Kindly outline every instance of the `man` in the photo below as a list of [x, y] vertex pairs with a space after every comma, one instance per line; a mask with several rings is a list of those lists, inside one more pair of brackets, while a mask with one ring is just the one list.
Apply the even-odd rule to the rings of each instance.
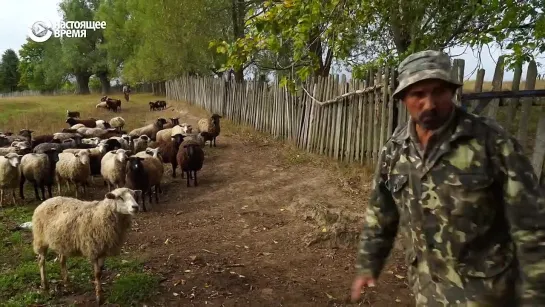
[[467, 113], [453, 103], [454, 91], [463, 84], [450, 79], [450, 58], [444, 53], [428, 50], [408, 56], [399, 66], [399, 84], [393, 96], [402, 100], [410, 114], [408, 124], [398, 128], [382, 149], [373, 182], [373, 192], [368, 205], [357, 258], [358, 274], [352, 285], [352, 300], [359, 299], [363, 287], [374, 285], [382, 270], [399, 228], [406, 257], [409, 285], [414, 294], [417, 306], [545, 306], [545, 200], [532, 167], [518, 142], [493, 121]]
[[125, 99], [128, 103], [129, 100], [129, 93], [131, 92], [130, 87], [129, 85], [124, 85], [123, 87], [123, 91]]

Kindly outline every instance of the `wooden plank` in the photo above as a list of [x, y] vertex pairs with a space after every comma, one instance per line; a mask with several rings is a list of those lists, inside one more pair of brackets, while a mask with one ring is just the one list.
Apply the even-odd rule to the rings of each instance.
[[[519, 103], [519, 98], [515, 98], [506, 100], [507, 104], [507, 119], [506, 126], [511, 132], [515, 127], [515, 122], [517, 107]], [[515, 69], [513, 78], [511, 91], [515, 93], [519, 91], [522, 72], [522, 63], [518, 63]]]
[[[381, 131], [381, 125], [380, 121], [382, 108], [381, 107], [381, 101], [382, 97], [380, 89], [379, 91], [374, 92], [373, 120], [373, 143], [372, 160], [374, 165], [377, 160], [378, 153], [380, 149]], [[382, 70], [378, 69], [375, 75], [375, 84], [382, 84]]]
[[[373, 121], [374, 113], [374, 92], [368, 92], [367, 115], [367, 137], [366, 164], [371, 166], [373, 155], [373, 135], [374, 129], [373, 130], [374, 119]], [[375, 74], [374, 70], [370, 69], [369, 76], [369, 86], [371, 87], [375, 85], [374, 81]]]
[[[504, 72], [504, 56], [500, 56], [497, 62], [492, 82], [492, 92], [501, 91], [502, 87], [503, 78]], [[497, 113], [499, 106], [499, 100], [494, 98], [489, 105], [488, 108], [487, 116], [493, 119], [496, 119]]]
[[[530, 118], [530, 114], [532, 105], [532, 99], [530, 98], [523, 103], [521, 107], [521, 113], [519, 125], [517, 134], [517, 138], [524, 149], [526, 147], [528, 135], [528, 123]], [[531, 61], [528, 66], [526, 78], [525, 89], [528, 90], [534, 90], [535, 88], [537, 76], [537, 66], [535, 61]]]
[[[380, 138], [378, 148], [379, 152], [383, 145], [384, 146], [385, 142], [388, 137], [387, 130], [388, 129], [389, 115], [388, 109], [389, 93], [390, 71], [388, 67], [383, 67], [384, 76], [383, 80], [382, 97], [380, 115]], [[377, 154], [378, 156], [378, 151]]]
[[[533, 167], [538, 179], [541, 179], [543, 174], [543, 170], [545, 157], [545, 116], [542, 116], [538, 123], [536, 135], [534, 150], [532, 159], [532, 163]], [[541, 184], [544, 181], [540, 180]]]
[[[361, 158], [362, 148], [361, 143], [363, 143], [362, 140], [363, 137], [362, 132], [362, 126], [363, 120], [362, 116], [363, 108], [363, 99], [361, 96], [357, 96], [355, 104], [357, 105], [356, 122], [356, 134], [355, 139], [356, 137], [355, 152], [355, 160], [360, 162], [364, 159]], [[356, 87], [357, 89], [361, 89], [363, 88], [363, 84], [360, 80], [356, 81]]]
[[[355, 137], [353, 133], [355, 114], [354, 110], [354, 106], [356, 106], [356, 97], [351, 97], [349, 100], [347, 108], [348, 108], [347, 117], [348, 117], [347, 128], [346, 148], [345, 153], [346, 161], [350, 163], [353, 162], [353, 141]], [[348, 92], [351, 92], [355, 90], [355, 84], [353, 78], [349, 83], [348, 88]]]

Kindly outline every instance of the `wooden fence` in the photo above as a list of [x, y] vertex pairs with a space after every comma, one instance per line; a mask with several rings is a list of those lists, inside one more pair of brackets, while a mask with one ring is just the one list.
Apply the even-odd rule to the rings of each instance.
[[[307, 151], [324, 155], [346, 162], [354, 162], [371, 165], [376, 162], [381, 148], [397, 126], [406, 123], [409, 116], [405, 107], [400, 101], [394, 101], [392, 96], [396, 83], [396, 70], [392, 68], [384, 68], [377, 71], [370, 71], [364, 81], [352, 80], [348, 82], [345, 76], [332, 76], [307, 82], [295, 95], [290, 93], [276, 82], [270, 85], [256, 81], [246, 81], [242, 83], [226, 82], [222, 79], [210, 77], [182, 77], [165, 83], [167, 99], [184, 101], [201, 107], [212, 113], [218, 113], [236, 123], [251, 126], [257, 130], [268, 133], [280, 139], [295, 143], [298, 147]], [[532, 98], [506, 100], [501, 105], [497, 99], [489, 104], [486, 115], [495, 118], [513, 132], [518, 121], [516, 134], [526, 148], [540, 178], [544, 177], [545, 139], [545, 117], [540, 106], [535, 106]], [[529, 65], [526, 81], [526, 90], [535, 88], [537, 72], [535, 62]], [[453, 77], [462, 82], [464, 74], [464, 60], [453, 60]], [[493, 91], [501, 90], [503, 70], [497, 68], [494, 76]], [[518, 90], [522, 67], [515, 72], [513, 83], [513, 90]], [[484, 70], [479, 70], [475, 90], [482, 90]], [[456, 97], [459, 104], [463, 96], [463, 89], [459, 88]], [[474, 101], [466, 104], [470, 111]], [[502, 67], [501, 58], [497, 67]]]

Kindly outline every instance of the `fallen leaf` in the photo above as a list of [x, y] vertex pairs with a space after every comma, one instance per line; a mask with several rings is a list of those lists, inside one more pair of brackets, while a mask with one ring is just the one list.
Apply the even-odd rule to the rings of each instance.
[[328, 299], [332, 300], [336, 299], [334, 297], [327, 293], [324, 293], [327, 295]]

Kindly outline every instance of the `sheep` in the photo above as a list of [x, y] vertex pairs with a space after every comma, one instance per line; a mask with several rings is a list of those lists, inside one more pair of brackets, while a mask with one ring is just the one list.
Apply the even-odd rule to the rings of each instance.
[[106, 129], [110, 129], [111, 127], [111, 125], [107, 122], [103, 120], [97, 120], [96, 123], [96, 127], [99, 128], [106, 130]]
[[141, 157], [145, 159], [143, 162], [145, 168], [149, 169], [150, 182], [150, 186], [155, 186], [156, 202], [158, 204], [158, 193], [162, 193], [161, 186], [161, 180], [163, 176], [164, 172], [163, 160], [162, 159], [158, 149], [146, 148], [146, 150], [138, 153], [133, 156], [137, 157]]
[[70, 112], [72, 111], [66, 110], [67, 116], [67, 117], [80, 118], [80, 112], [76, 111]]
[[76, 141], [76, 145], [77, 144], [81, 143], [81, 139], [84, 137], [82, 135], [76, 132], [77, 133], [65, 132], [61, 132], [59, 133], [54, 133], [53, 136], [54, 141], [56, 139], [63, 141], [69, 139], [73, 139]]
[[13, 135], [12, 133], [6, 134], [4, 134], [4, 138], [7, 139], [8, 143], [11, 143], [15, 141], [26, 141], [31, 142], [32, 137], [31, 135], [34, 131], [26, 129], [22, 129], [18, 134], [19, 135]]
[[45, 200], [45, 186], [48, 186], [48, 192], [50, 199], [52, 196], [52, 185], [54, 180], [56, 163], [59, 161], [59, 151], [53, 147], [48, 149], [47, 149], [42, 153], [31, 153], [23, 156], [20, 163], [21, 175], [19, 187], [21, 199], [25, 199], [23, 191], [24, 184], [27, 180], [33, 183], [35, 192], [36, 200], [41, 200], [38, 193], [38, 187], [42, 188], [41, 189], [43, 200]]
[[209, 133], [205, 132], [199, 132], [201, 133], [197, 133], [185, 134], [184, 142], [185, 141], [189, 141], [189, 140], [197, 142], [197, 143], [200, 147], [204, 147], [205, 145], [206, 140], [203, 134], [207, 135]]
[[41, 135], [34, 137], [33, 138], [31, 144], [32, 146], [30, 147], [34, 148], [39, 145], [44, 143], [48, 143], [53, 141], [54, 137], [54, 135], [50, 134], [52, 135]]
[[164, 118], [159, 118], [152, 124], [150, 124], [143, 127], [132, 130], [129, 134], [129, 136], [135, 136], [146, 135], [152, 139], [153, 141], [154, 139], [155, 141], [157, 132], [163, 129], [163, 125], [167, 122]]
[[97, 137], [92, 137], [94, 138], [86, 138], [81, 140], [82, 145], [83, 144], [87, 144], [97, 146], [101, 140], [101, 139]]
[[126, 131], [118, 131], [114, 128], [109, 128], [111, 129], [107, 129], [105, 133], [100, 135], [99, 138], [103, 139], [109, 139], [113, 137], [118, 137], [122, 136], [125, 132]]
[[101, 167], [100, 172], [102, 176], [108, 187], [108, 190], [111, 191], [111, 186], [118, 188], [125, 186], [126, 166], [129, 152], [123, 149], [119, 149], [111, 151], [107, 152], [101, 159]]
[[208, 132], [202, 135], [205, 139], [210, 141], [210, 147], [212, 147], [212, 140], [215, 148], [216, 146], [216, 138], [220, 133], [220, 120], [221, 116], [217, 114], [213, 114], [210, 118], [203, 118], [198, 121], [198, 127], [200, 132]]
[[[104, 155], [109, 151], [115, 150], [121, 148], [120, 143], [115, 140], [108, 140], [104, 143], [100, 143], [96, 148], [89, 149], [90, 156], [90, 160], [91, 176], [95, 176], [101, 175], [101, 160]], [[68, 149], [63, 152], [79, 152], [84, 151], [81, 149]]]
[[[118, 102], [110, 99], [109, 97], [108, 100], [106, 102], [106, 108], [110, 111], [117, 112], [118, 110]], [[120, 101], [119, 104], [120, 106]]]
[[[134, 143], [132, 139], [130, 137], [126, 136], [115, 136], [113, 137], [108, 138], [110, 139], [117, 140], [120, 144], [122, 149], [134, 151]], [[105, 142], [103, 139], [102, 142]]]
[[173, 126], [172, 128], [169, 128], [159, 131], [156, 136], [156, 141], [161, 142], [167, 142], [171, 141], [171, 136], [178, 134], [182, 134], [186, 135], [187, 133], [191, 133], [191, 125], [189, 125], [185, 123], [182, 124]]
[[181, 134], [177, 134], [172, 137], [172, 141], [168, 142], [159, 142], [158, 145], [159, 152], [162, 152], [163, 163], [170, 163], [172, 167], [172, 177], [176, 179], [176, 169], [178, 165], [176, 157], [178, 152], [179, 147], [183, 140], [184, 136]]
[[187, 187], [190, 187], [190, 179], [193, 178], [194, 182], [194, 186], [198, 186], [197, 177], [197, 171], [201, 170], [203, 165], [204, 159], [204, 153], [198, 142], [184, 139], [180, 146], [176, 157], [177, 159], [177, 163], [179, 164], [182, 171], [182, 179], [184, 171], [187, 176]]
[[144, 212], [147, 212], [145, 204], [145, 195], [148, 194], [149, 196], [149, 201], [151, 204], [151, 190], [149, 170], [145, 168], [143, 162], [145, 158], [134, 156], [128, 158], [128, 162], [126, 166], [126, 170], [125, 187], [132, 189], [137, 189], [142, 191], [142, 207]]
[[45, 265], [46, 255], [49, 248], [59, 255], [60, 260], [61, 274], [64, 286], [68, 286], [68, 273], [66, 265], [67, 256], [82, 256], [88, 258], [93, 263], [96, 300], [98, 305], [103, 302], [101, 281], [102, 270], [106, 257], [119, 255], [122, 247], [126, 240], [127, 232], [131, 229], [132, 217], [138, 210], [138, 205], [134, 199], [141, 196], [141, 191], [121, 188], [105, 194], [105, 199], [98, 201], [83, 201], [73, 198], [58, 196], [43, 202], [35, 209], [32, 217], [33, 251], [37, 254], [41, 280], [41, 287], [46, 291], [49, 287], [46, 276]]
[[121, 117], [115, 117], [111, 119], [110, 119], [109, 123], [111, 127], [115, 128], [119, 130], [120, 130], [124, 127], [125, 123], [125, 120]]
[[68, 139], [61, 142], [60, 140], [56, 139], [55, 141], [55, 139], [48, 143], [43, 143], [35, 147], [34, 146], [33, 152], [36, 153], [43, 153], [49, 149], [51, 148], [55, 148], [58, 152], [61, 152], [65, 150], [65, 149], [76, 148], [76, 141], [73, 139]]
[[100, 102], [96, 105], [96, 107], [97, 109], [102, 108], [107, 109], [108, 107], [108, 105], [106, 101], [102, 101]]
[[71, 125], [70, 129], [76, 130], [80, 128], [87, 127], [83, 124], [77, 124], [72, 126]]
[[82, 186], [84, 194], [86, 196], [86, 188], [90, 175], [90, 159], [88, 149], [77, 153], [59, 153], [59, 160], [56, 166], [56, 179], [58, 187], [58, 192], [61, 196], [61, 183], [66, 180], [67, 188], [68, 190], [70, 187], [70, 183], [74, 184], [76, 198], [78, 198], [78, 183]]
[[0, 156], [5, 156], [11, 153], [15, 153], [21, 155], [31, 152], [31, 147], [29, 142], [25, 141], [15, 141], [9, 146], [11, 147], [4, 147], [0, 148]]
[[20, 181], [20, 169], [19, 167], [22, 156], [15, 153], [10, 153], [5, 156], [0, 157], [0, 209], [3, 205], [4, 193], [6, 189], [12, 189], [12, 197], [13, 205], [16, 205], [15, 194]]
[[148, 146], [149, 141], [150, 141], [149, 137], [145, 135], [142, 135], [138, 138], [134, 139], [134, 150], [133, 148], [134, 153], [145, 151]]
[[96, 119], [92, 118], [86, 119], [77, 119], [70, 117], [66, 120], [66, 123], [70, 125], [70, 127], [71, 127], [77, 124], [82, 124], [89, 128], [96, 128]]
[[171, 122], [170, 123], [166, 123], [163, 127], [163, 129], [166, 129], [171, 128], [177, 125], [179, 125], [179, 118], [170, 118]]

